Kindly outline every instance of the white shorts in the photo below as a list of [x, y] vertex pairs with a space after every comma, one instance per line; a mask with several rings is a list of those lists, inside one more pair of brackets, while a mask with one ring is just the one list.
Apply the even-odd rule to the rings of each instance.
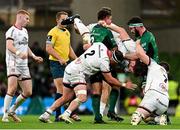
[[8, 66], [7, 69], [7, 75], [8, 77], [13, 76], [14, 76], [18, 77], [18, 81], [19, 80], [31, 79], [31, 77], [28, 66]]
[[64, 73], [63, 82], [66, 87], [67, 87], [68, 84], [68, 87], [74, 88], [76, 86], [74, 85], [81, 84], [86, 84], [85, 77], [86, 76], [82, 73], [76, 73], [78, 72], [74, 73], [68, 73], [65, 71]]
[[118, 50], [122, 52], [123, 54], [136, 52], [136, 42], [131, 39], [130, 40], [124, 41], [120, 44], [118, 46]]
[[147, 91], [139, 106], [148, 110], [153, 113], [158, 114], [156, 115], [161, 115], [166, 111], [167, 111], [169, 103], [169, 100], [167, 96], [162, 94], [158, 92], [153, 90], [148, 90], [150, 91]]

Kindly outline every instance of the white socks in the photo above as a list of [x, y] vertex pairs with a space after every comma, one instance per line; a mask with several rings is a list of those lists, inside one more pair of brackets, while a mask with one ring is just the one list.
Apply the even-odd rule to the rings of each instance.
[[84, 25], [80, 19], [76, 18], [74, 20], [74, 24], [79, 31], [81, 36], [82, 35], [85, 33], [89, 33], [90, 32], [88, 28]]
[[103, 117], [104, 113], [104, 111], [106, 107], [106, 104], [102, 102], [100, 102], [100, 113]]
[[51, 115], [53, 111], [52, 110], [48, 108], [45, 113], [46, 114]]
[[65, 116], [66, 114], [69, 118], [70, 116], [72, 112], [73, 111], [67, 110], [64, 112]]
[[13, 97], [9, 95], [6, 94], [5, 98], [4, 99], [4, 116], [8, 116], [8, 113], [7, 113], [11, 104]]
[[25, 98], [20, 94], [16, 99], [15, 103], [13, 104], [9, 111], [10, 112], [15, 112], [15, 110], [27, 99]]

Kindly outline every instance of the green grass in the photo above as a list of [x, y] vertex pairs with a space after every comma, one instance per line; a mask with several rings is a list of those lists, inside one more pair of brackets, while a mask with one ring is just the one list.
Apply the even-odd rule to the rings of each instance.
[[[108, 124], [93, 124], [93, 116], [81, 116], [82, 121], [80, 122], [73, 122], [73, 124], [67, 124], [63, 122], [49, 124], [45, 123], [41, 123], [38, 119], [38, 116], [30, 115], [26, 115], [28, 116], [23, 116], [21, 117], [22, 121], [21, 123], [16, 123], [12, 122], [12, 121], [8, 123], [4, 123], [0, 122], [0, 129], [180, 129], [180, 118], [175, 117], [171, 117], [172, 125], [163, 126], [155, 125], [147, 125], [142, 122], [140, 125], [136, 126], [131, 126], [130, 123], [130, 117], [126, 116], [124, 118], [126, 119], [122, 122], [120, 123], [113, 121], [109, 121], [105, 116], [104, 119]], [[53, 120], [53, 117], [52, 118]]]

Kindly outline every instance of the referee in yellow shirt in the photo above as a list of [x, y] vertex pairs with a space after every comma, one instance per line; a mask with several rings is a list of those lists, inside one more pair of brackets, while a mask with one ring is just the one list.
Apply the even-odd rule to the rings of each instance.
[[[70, 41], [70, 32], [66, 29], [66, 25], [61, 25], [62, 20], [64, 20], [68, 17], [68, 13], [63, 11], [56, 13], [56, 19], [57, 25], [51, 29], [48, 33], [46, 43], [46, 51], [49, 55], [50, 65], [50, 70], [52, 74], [55, 86], [56, 86], [57, 90], [57, 92], [55, 96], [55, 100], [56, 100], [62, 96], [62, 95], [63, 81], [62, 83], [65, 68], [68, 63], [72, 60], [76, 59], [77, 57], [74, 52], [71, 46]], [[56, 110], [55, 121], [59, 121], [59, 119], [58, 117], [61, 113], [61, 108], [60, 108]]]

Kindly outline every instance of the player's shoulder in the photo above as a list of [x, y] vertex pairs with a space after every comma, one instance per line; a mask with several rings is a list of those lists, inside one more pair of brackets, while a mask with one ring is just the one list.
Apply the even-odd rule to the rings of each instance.
[[28, 32], [26, 28], [22, 28], [22, 29], [25, 33], [29, 33]]
[[13, 33], [15, 33], [17, 29], [13, 26], [12, 26], [6, 31], [6, 35], [11, 35], [11, 36], [15, 34]]
[[5, 32], [9, 32], [16, 29], [14, 26], [12, 26]]
[[48, 31], [48, 35], [53, 35], [57, 33], [57, 27], [56, 26], [52, 28], [51, 28], [49, 32]]
[[154, 37], [153, 33], [147, 30], [144, 34], [144, 37], [147, 38], [153, 38], [151, 37], [155, 38]]
[[93, 28], [93, 27], [97, 25], [97, 23], [90, 23], [92, 24], [88, 24], [87, 27], [90, 31], [91, 32]]

